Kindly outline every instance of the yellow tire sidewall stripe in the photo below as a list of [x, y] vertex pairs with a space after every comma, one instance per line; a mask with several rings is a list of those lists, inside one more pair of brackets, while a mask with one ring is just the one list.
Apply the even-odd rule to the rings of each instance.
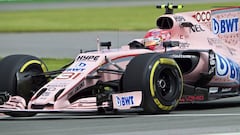
[[31, 61], [27, 61], [20, 69], [20, 72], [24, 72], [27, 67], [33, 64], [37, 64], [40, 65], [43, 71], [43, 72], [47, 72], [47, 68], [41, 61], [37, 60], [29, 60]]

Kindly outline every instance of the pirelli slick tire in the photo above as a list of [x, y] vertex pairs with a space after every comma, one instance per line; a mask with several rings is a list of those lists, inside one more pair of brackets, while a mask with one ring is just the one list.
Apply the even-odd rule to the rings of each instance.
[[137, 56], [130, 61], [126, 68], [125, 74], [123, 76], [122, 81], [122, 85], [123, 91], [127, 91], [142, 90], [143, 94], [143, 100], [141, 106], [144, 110], [144, 114], [151, 114], [168, 113], [173, 110], [178, 104], [183, 92], [183, 82], [182, 75], [180, 69], [175, 61], [167, 56], [162, 54], [151, 53], [149, 54], [144, 54]]
[[[42, 76], [32, 77], [32, 75], [40, 74], [47, 71], [47, 68], [43, 61], [36, 57], [28, 55], [11, 55], [4, 58], [0, 61], [0, 91], [2, 92], [7, 91], [10, 95], [15, 96], [20, 96], [22, 97], [28, 102], [36, 90], [38, 90], [43, 85], [47, 82], [47, 78], [43, 75]], [[7, 113], [7, 115], [18, 117], [32, 116], [35, 114], [33, 113]], [[21, 75], [25, 77], [20, 77]]]

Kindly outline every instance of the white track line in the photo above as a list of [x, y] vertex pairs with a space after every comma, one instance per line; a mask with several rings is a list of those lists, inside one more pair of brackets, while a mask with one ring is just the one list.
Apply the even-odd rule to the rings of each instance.
[[233, 132], [231, 133], [221, 133], [207, 134], [200, 134], [203, 135], [240, 135], [239, 131], [237, 134], [237, 132]]
[[[240, 113], [225, 113], [221, 114], [171, 114], [157, 115], [158, 117], [213, 117], [216, 116], [214, 117], [225, 116], [240, 116]], [[156, 115], [145, 115], [142, 117], [155, 117]]]

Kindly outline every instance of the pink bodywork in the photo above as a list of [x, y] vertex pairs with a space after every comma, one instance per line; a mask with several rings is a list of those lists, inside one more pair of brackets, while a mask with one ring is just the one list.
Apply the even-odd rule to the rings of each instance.
[[[71, 103], [67, 100], [83, 89], [96, 84], [98, 80], [102, 80], [103, 82], [120, 79], [121, 74], [113, 74], [97, 72], [97, 68], [104, 67], [112, 69], [116, 69], [117, 67], [107, 63], [106, 60], [107, 59], [117, 64], [120, 68], [125, 69], [127, 64], [134, 56], [145, 53], [155, 52], [164, 53], [165, 49], [160, 45], [150, 49], [130, 49], [128, 46], [124, 46], [118, 49], [98, 49], [98, 51], [79, 54], [76, 58], [74, 63], [58, 76], [40, 89], [31, 99], [27, 106], [27, 110], [37, 110], [32, 108], [36, 106], [46, 105], [43, 110], [75, 110], [79, 111], [92, 110], [97, 110], [96, 101], [96, 97], [83, 98]], [[163, 40], [168, 40], [179, 41], [180, 45], [177, 47], [168, 48], [167, 50], [207, 50], [211, 49], [222, 57], [230, 59], [239, 65], [240, 65], [240, 55], [238, 54], [240, 51], [240, 7], [235, 7], [233, 8], [219, 9], [203, 11], [198, 11], [163, 15], [159, 17], [167, 17], [172, 19], [174, 23], [172, 28], [164, 31], [169, 36]], [[135, 106], [140, 106], [142, 98], [142, 94], [140, 90], [139, 91], [124, 93], [113, 94], [113, 107], [116, 109], [129, 109]], [[208, 53], [202, 52], [201, 51], [199, 63], [192, 73], [184, 75], [184, 81], [194, 81], [198, 79], [200, 72], [208, 72]], [[7, 109], [22, 110], [26, 109], [26, 102], [20, 97], [11, 97], [9, 101], [0, 107], [3, 109]], [[134, 96], [134, 104], [122, 107], [117, 105], [119, 102], [115, 100], [125, 96]], [[218, 21], [222, 19], [227, 20], [232, 26], [232, 28], [226, 25], [225, 30], [218, 28], [220, 25], [213, 24], [213, 20]], [[235, 81], [226, 76], [220, 76], [215, 75], [211, 81], [212, 83], [217, 82], [222, 82]], [[191, 22], [194, 27], [184, 27], [180, 25], [184, 22]], [[102, 77], [98, 79], [87, 79], [88, 76], [97, 76], [98, 74]], [[55, 100], [55, 94], [64, 89], [62, 93]], [[45, 87], [46, 91], [39, 95], [37, 94]], [[109, 106], [106, 102], [101, 107]], [[139, 42], [145, 42], [141, 38]]]

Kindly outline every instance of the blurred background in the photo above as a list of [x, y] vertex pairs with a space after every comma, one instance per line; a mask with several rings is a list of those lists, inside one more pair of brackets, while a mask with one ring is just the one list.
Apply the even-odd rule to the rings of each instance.
[[111, 41], [114, 47], [119, 47], [126, 44], [133, 39], [138, 38], [142, 38], [147, 30], [155, 27], [155, 19], [165, 11], [154, 8], [157, 5], [171, 3], [184, 5], [183, 9], [176, 10], [176, 12], [182, 12], [196, 10], [203, 10], [213, 8], [240, 5], [240, 0], [200, 0], [202, 1], [194, 0], [130, 0], [0, 0], [0, 57], [4, 57], [8, 55], [17, 54], [28, 54], [37, 56], [43, 58], [74, 58], [81, 50], [91, 50], [96, 49], [97, 39], [99, 37], [101, 41]]

